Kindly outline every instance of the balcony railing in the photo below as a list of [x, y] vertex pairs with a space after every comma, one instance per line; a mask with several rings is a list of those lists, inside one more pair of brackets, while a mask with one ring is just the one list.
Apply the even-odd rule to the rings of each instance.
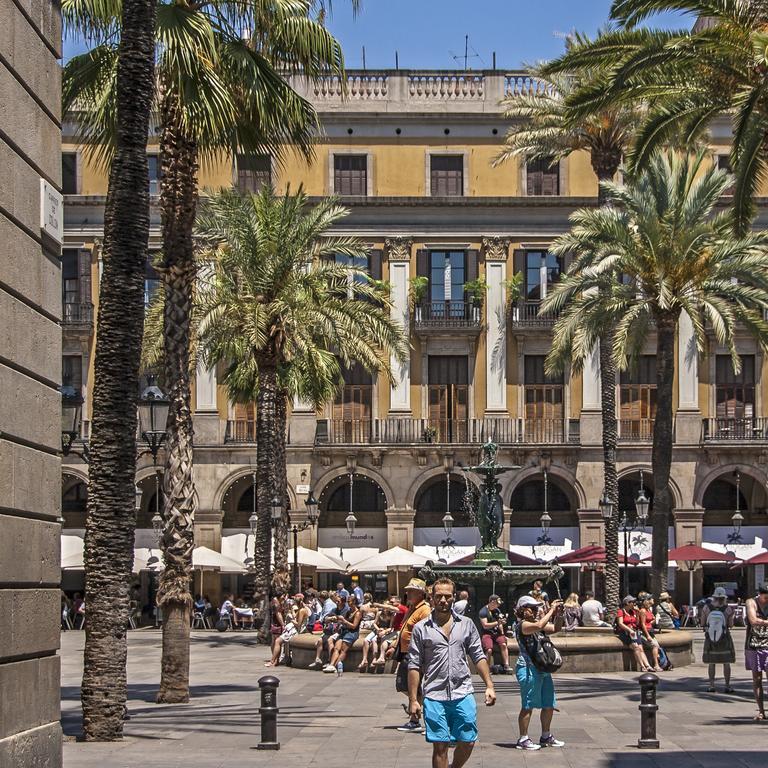
[[618, 438], [620, 442], [650, 442], [653, 438], [653, 433], [654, 419], [620, 419], [618, 422]]
[[239, 420], [231, 420], [227, 421], [224, 441], [227, 443], [256, 443], [256, 423], [252, 420]]
[[415, 323], [417, 330], [460, 329], [479, 330], [481, 319], [481, 309], [470, 302], [447, 300], [441, 301], [428, 301], [416, 306], [415, 311]]
[[533, 328], [550, 327], [557, 321], [557, 314], [549, 314], [545, 316], [539, 316], [539, 312], [541, 305], [541, 301], [531, 300], [523, 300], [512, 306], [512, 310], [511, 321], [513, 326], [520, 327], [529, 327]]
[[711, 418], [703, 420], [703, 442], [732, 441], [763, 441], [768, 439], [768, 418]]
[[93, 305], [89, 302], [65, 302], [63, 305], [62, 321], [64, 325], [84, 325], [93, 323]]
[[549, 419], [531, 420], [504, 417], [477, 419], [428, 419], [391, 417], [384, 419], [362, 420], [346, 420], [334, 419], [317, 421], [316, 444], [383, 444], [387, 445], [408, 444], [480, 444], [492, 439], [500, 445], [523, 444], [579, 444], [579, 420], [570, 420], [567, 424], [561, 419]]

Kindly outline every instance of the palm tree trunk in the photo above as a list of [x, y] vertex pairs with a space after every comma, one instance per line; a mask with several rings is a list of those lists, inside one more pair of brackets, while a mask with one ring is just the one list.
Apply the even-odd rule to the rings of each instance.
[[669, 535], [668, 531], [672, 504], [671, 490], [669, 483], [672, 459], [673, 437], [673, 421], [672, 406], [673, 392], [675, 332], [677, 324], [677, 315], [660, 314], [656, 316], [657, 334], [656, 370], [657, 382], [657, 407], [653, 430], [652, 467], [654, 490], [652, 520], [652, 572], [651, 576], [652, 592], [657, 595], [667, 589]]
[[255, 538], [255, 551], [254, 600], [256, 604], [256, 616], [262, 620], [258, 638], [265, 642], [269, 637], [269, 624], [268, 609], [270, 585], [272, 529], [271, 514], [271, 501], [278, 491], [280, 475], [277, 465], [281, 439], [278, 432], [280, 391], [278, 385], [277, 369], [274, 363], [259, 361], [259, 372], [256, 423], [257, 451], [257, 524]]
[[105, 214], [103, 262], [96, 340], [88, 504], [84, 550], [86, 611], [84, 666], [81, 694], [85, 740], [108, 741], [122, 739], [127, 690], [126, 670], [129, 599], [135, 524], [135, 476], [138, 382], [144, 309], [143, 294], [150, 220], [146, 147], [154, 83], [154, 42], [155, 0], [123, 0], [116, 97], [118, 130], [116, 153], [111, 167]]
[[287, 411], [288, 393], [281, 388], [276, 403], [276, 427], [277, 431], [275, 468], [279, 476], [276, 485], [278, 497], [285, 500], [286, 512], [279, 524], [275, 526], [273, 540], [275, 570], [272, 582], [273, 591], [284, 590], [292, 584], [288, 559], [288, 508], [286, 453], [287, 429]]
[[164, 481], [164, 526], [162, 544], [165, 566], [160, 578], [158, 601], [163, 610], [163, 635], [160, 688], [156, 698], [159, 703], [179, 703], [189, 701], [189, 644], [192, 597], [190, 591], [196, 498], [193, 476], [193, 431], [190, 402], [190, 328], [193, 286], [195, 271], [193, 235], [197, 198], [197, 150], [194, 142], [186, 137], [182, 124], [180, 107], [172, 89], [167, 89], [162, 105], [161, 161], [162, 165], [161, 196], [164, 260], [161, 272], [165, 290], [163, 339], [164, 343], [165, 383], [170, 400]]

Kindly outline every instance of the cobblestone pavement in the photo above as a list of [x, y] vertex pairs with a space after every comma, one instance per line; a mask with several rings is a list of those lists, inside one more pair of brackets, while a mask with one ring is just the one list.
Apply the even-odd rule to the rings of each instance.
[[[394, 678], [346, 672], [342, 677], [280, 667], [275, 673], [281, 679], [279, 733], [282, 749], [274, 753], [251, 749], [259, 741], [258, 678], [265, 673], [266, 649], [256, 644], [253, 633], [192, 633], [192, 702], [187, 705], [154, 705], [159, 674], [160, 634], [154, 630], [129, 633], [129, 706], [131, 715], [122, 743], [94, 744], [75, 741], [81, 730], [79, 695], [84, 634], [70, 631], [62, 635], [62, 723], [65, 735], [64, 768], [244, 768], [252, 766], [316, 767], [365, 765], [371, 768], [428, 768], [432, 751], [422, 736], [397, 732], [396, 727], [404, 722], [403, 697], [394, 692]], [[556, 675], [560, 712], [555, 715], [553, 732], [568, 743], [565, 749], [525, 753], [513, 749], [519, 701], [517, 684], [513, 677], [495, 677], [499, 703], [493, 708], [479, 707], [480, 742], [467, 766], [521, 766], [624, 768], [765, 768], [768, 764], [768, 723], [754, 723], [750, 677], [739, 662], [734, 669], [735, 695], [722, 694], [722, 680], [715, 695], [706, 693], [706, 667], [700, 663], [663, 674], [659, 695], [658, 733], [662, 747], [659, 751], [637, 751], [639, 728], [637, 674]], [[538, 738], [538, 722], [531, 729], [531, 737]], [[736, 638], [737, 649], [743, 646], [741, 636]]]

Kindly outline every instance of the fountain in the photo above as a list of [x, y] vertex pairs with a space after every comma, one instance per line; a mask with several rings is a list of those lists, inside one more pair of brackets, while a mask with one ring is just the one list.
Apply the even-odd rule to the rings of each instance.
[[[520, 470], [519, 466], [504, 466], [497, 462], [498, 446], [491, 440], [482, 446], [481, 462], [476, 466], [464, 468], [467, 491], [464, 497], [464, 504], [470, 518], [480, 532], [481, 544], [471, 563], [451, 566], [440, 563], [430, 562], [420, 570], [420, 576], [429, 583], [440, 577], [449, 577], [460, 585], [467, 584], [475, 593], [473, 602], [478, 605], [491, 594], [497, 592], [497, 585], [504, 585], [507, 590], [538, 580], [554, 583], [555, 589], [559, 595], [558, 581], [563, 575], [562, 569], [556, 564], [527, 567], [511, 566], [507, 552], [498, 545], [504, 522], [500, 485], [497, 479], [500, 475], [513, 470]], [[471, 490], [468, 477], [469, 472], [481, 477], [482, 481], [478, 502]]]

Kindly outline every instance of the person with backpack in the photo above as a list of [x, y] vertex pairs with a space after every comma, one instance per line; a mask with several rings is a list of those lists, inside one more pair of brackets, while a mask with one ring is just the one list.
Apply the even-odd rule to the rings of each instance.
[[[519, 734], [515, 747], [522, 750], [538, 750], [544, 747], [564, 747], [564, 742], [555, 738], [551, 732], [551, 724], [556, 704], [555, 690], [551, 673], [561, 666], [562, 658], [547, 636], [563, 629], [563, 600], [553, 600], [548, 609], [539, 615], [544, 603], [529, 595], [525, 595], [517, 601], [515, 631], [519, 652], [516, 668], [516, 676], [520, 686], [521, 708], [518, 718]], [[533, 742], [527, 734], [533, 709], [540, 709], [542, 734], [538, 743]]]
[[734, 693], [730, 685], [731, 671], [731, 664], [735, 662], [735, 649], [730, 629], [733, 627], [735, 614], [732, 608], [727, 605], [727, 591], [722, 587], [717, 587], [703, 608], [700, 615], [701, 625], [705, 635], [702, 662], [708, 665], [709, 685], [706, 691], [715, 693], [716, 664], [722, 664], [725, 684], [724, 693]]

